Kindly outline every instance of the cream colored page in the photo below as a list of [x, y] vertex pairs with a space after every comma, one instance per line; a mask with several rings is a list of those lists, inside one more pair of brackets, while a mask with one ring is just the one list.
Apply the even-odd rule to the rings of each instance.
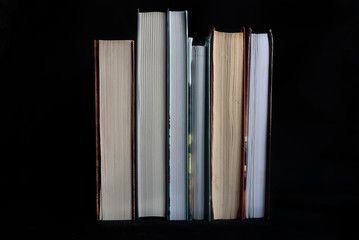
[[241, 160], [242, 160], [241, 148], [242, 142], [242, 110], [243, 88], [243, 33], [225, 33], [214, 31], [213, 48], [213, 104], [212, 167], [212, 198], [213, 214], [215, 219], [230, 219], [237, 218], [238, 214], [240, 199]]
[[102, 220], [130, 220], [132, 208], [132, 195], [131, 169], [132, 157], [131, 152], [132, 148], [131, 139], [131, 110], [132, 76], [132, 50], [131, 41], [105, 41], [99, 40], [99, 83], [100, 135], [101, 157], [101, 197], [100, 201], [101, 217]]

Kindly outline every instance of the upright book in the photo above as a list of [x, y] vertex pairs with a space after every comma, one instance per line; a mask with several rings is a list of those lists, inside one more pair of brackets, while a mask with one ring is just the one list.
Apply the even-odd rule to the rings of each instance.
[[242, 217], [249, 218], [256, 218], [269, 217], [269, 187], [271, 137], [272, 87], [273, 55], [273, 38], [271, 30], [267, 33], [258, 34], [253, 32], [249, 28], [248, 35], [247, 51], [248, 87], [247, 97], [248, 107], [246, 118], [248, 122], [246, 130], [247, 135], [246, 174], [246, 182], [244, 196], [245, 200], [243, 206], [244, 209]]
[[166, 153], [167, 136], [166, 113], [166, 44], [167, 33], [166, 22], [166, 13], [162, 12], [138, 12], [137, 60], [137, 71], [136, 91], [137, 95], [136, 104], [136, 120], [137, 132], [136, 136], [137, 150], [137, 185], [138, 217], [165, 217], [166, 213]]
[[96, 135], [96, 156], [97, 208], [97, 220], [130, 220], [135, 218], [135, 173], [134, 165], [135, 161], [134, 142], [134, 123], [135, 119], [134, 110], [134, 102], [135, 98], [134, 85], [134, 41], [99, 40], [94, 42], [95, 54], [95, 79]]
[[187, 11], [167, 11], [168, 22], [167, 49], [168, 59], [167, 57], [168, 77], [167, 81], [168, 87], [168, 154], [169, 180], [168, 184], [169, 194], [169, 220], [185, 220], [188, 218], [187, 209], [187, 150], [187, 86], [189, 70], [188, 67], [188, 42]]
[[205, 100], [206, 93], [205, 89], [206, 63], [206, 47], [197, 45], [194, 46], [190, 45], [190, 69], [191, 75], [189, 83], [189, 102], [188, 106], [189, 110], [189, 135], [188, 140], [189, 152], [188, 161], [189, 165], [188, 167], [189, 171], [188, 194], [189, 219], [199, 220], [203, 220], [205, 216], [205, 165], [205, 121], [206, 123], [205, 114]]
[[211, 101], [211, 110], [210, 114], [211, 134], [210, 144], [211, 174], [210, 180], [211, 192], [211, 215], [212, 219], [233, 219], [240, 217], [242, 191], [241, 193], [243, 155], [244, 151], [243, 111], [244, 75], [244, 32], [233, 33], [221, 32], [217, 31], [213, 28], [211, 35]]

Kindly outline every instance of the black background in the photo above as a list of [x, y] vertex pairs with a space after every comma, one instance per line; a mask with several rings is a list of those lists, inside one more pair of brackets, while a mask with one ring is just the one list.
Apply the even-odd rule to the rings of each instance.
[[[2, 138], [1, 165], [1, 203], [0, 216], [5, 222], [2, 227], [10, 232], [13, 239], [21, 236], [69, 239], [108, 238], [116, 239], [129, 238], [187, 238], [191, 239], [210, 238], [224, 239], [267, 238], [271, 237], [288, 239], [313, 238], [349, 238], [358, 239], [359, 191], [358, 183], [359, 165], [359, 86], [358, 82], [359, 56], [359, 1], [347, 1], [327, 2], [315, 5], [312, 1], [218, 1], [210, 2], [174, 1], [162, 2], [140, 1], [9, 1], [0, 1], [0, 61]], [[250, 27], [256, 32], [264, 32], [272, 28], [274, 36], [273, 130], [272, 143], [271, 193], [271, 220], [258, 220], [205, 222], [170, 222], [157, 219], [128, 222], [96, 222], [95, 179], [95, 136], [93, 39], [136, 39], [137, 9], [166, 11], [168, 7], [172, 10], [188, 10], [189, 32], [196, 43], [203, 43], [212, 25], [219, 30], [237, 31], [243, 26]]]

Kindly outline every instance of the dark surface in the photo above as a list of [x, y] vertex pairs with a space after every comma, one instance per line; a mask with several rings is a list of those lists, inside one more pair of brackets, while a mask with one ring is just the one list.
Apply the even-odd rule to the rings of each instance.
[[[223, 239], [228, 238], [243, 239], [276, 237], [280, 239], [337, 238], [349, 238], [358, 239], [359, 191], [358, 183], [359, 163], [359, 80], [359, 2], [340, 1], [314, 6], [313, 2], [295, 1], [236, 1], [230, 2], [222, 0], [211, 4], [180, 1], [171, 1], [167, 3], [149, 3], [129, 0], [126, 7], [121, 1], [50, 1], [0, 1], [0, 63], [2, 128], [1, 187], [1, 209], [2, 227], [10, 232], [14, 238], [19, 236], [69, 239], [108, 238], [117, 239], [126, 238], [193, 239], [210, 238]], [[136, 39], [136, 9], [165, 11], [168, 7], [172, 10], [189, 10], [189, 35], [195, 38], [195, 43], [203, 43], [212, 25], [219, 30], [240, 30], [242, 26], [251, 27], [256, 33], [272, 28], [274, 37], [273, 131], [272, 144], [271, 195], [271, 220], [200, 222], [169, 222], [157, 219], [128, 222], [96, 222], [95, 179], [95, 139], [93, 39]]]

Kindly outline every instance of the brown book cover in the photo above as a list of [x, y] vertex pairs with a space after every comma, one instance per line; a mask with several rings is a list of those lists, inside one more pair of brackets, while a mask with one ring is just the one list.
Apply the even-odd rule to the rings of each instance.
[[[101, 164], [100, 133], [99, 126], [100, 122], [99, 113], [99, 70], [98, 45], [98, 40], [94, 40], [94, 52], [95, 92], [95, 128], [96, 150], [96, 214], [97, 220], [100, 220], [100, 203], [101, 181]], [[134, 41], [131, 42], [132, 54], [132, 88], [131, 107], [132, 105], [131, 114], [131, 120], [132, 124], [131, 129], [131, 139], [132, 151], [131, 162], [132, 160], [131, 168], [132, 194], [131, 198], [132, 204], [132, 208], [131, 212], [133, 221], [136, 216], [136, 158], [136, 146], [135, 142], [136, 120], [136, 113], [135, 108], [136, 100], [135, 65], [135, 45]]]
[[244, 176], [245, 156], [245, 152], [246, 146], [245, 141], [247, 125], [247, 103], [248, 97], [247, 99], [248, 94], [247, 89], [247, 65], [248, 65], [246, 60], [248, 55], [246, 49], [247, 43], [245, 27], [242, 28], [243, 36], [243, 89], [243, 99], [242, 106], [243, 110], [242, 119], [242, 156], [241, 170], [240, 197], [240, 203], [238, 213], [238, 217], [242, 219], [243, 219], [244, 213], [245, 208], [243, 207], [245, 203], [244, 190]]

